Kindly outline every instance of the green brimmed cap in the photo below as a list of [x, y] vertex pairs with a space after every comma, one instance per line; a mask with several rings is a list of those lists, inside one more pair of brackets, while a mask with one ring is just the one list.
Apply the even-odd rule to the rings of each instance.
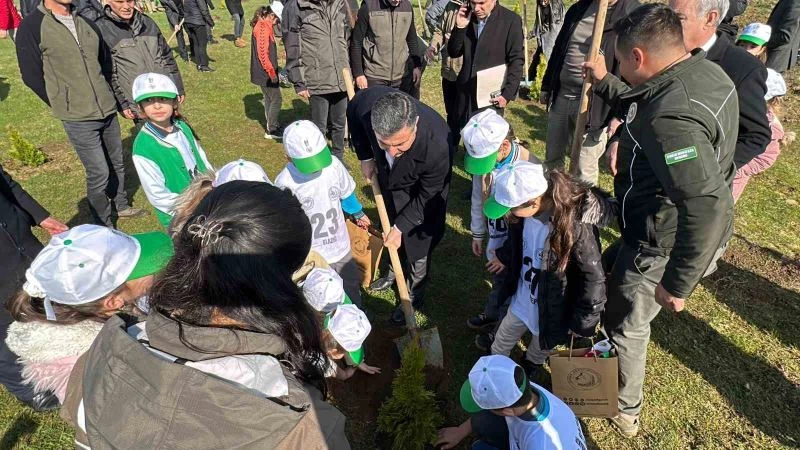
[[291, 159], [296, 168], [302, 173], [309, 174], [317, 172], [329, 166], [332, 162], [332, 156], [327, 141], [322, 133], [313, 122], [306, 120], [300, 120], [292, 123], [285, 130], [283, 136], [283, 143], [287, 154]]
[[133, 84], [132, 93], [135, 102], [138, 103], [149, 98], [157, 97], [175, 99], [179, 95], [177, 87], [170, 77], [162, 74], [154, 73], [145, 73], [136, 77]]
[[473, 175], [482, 175], [490, 173], [495, 167], [497, 160], [497, 154], [502, 144], [508, 135], [510, 124], [492, 109], [487, 109], [473, 116], [464, 128], [461, 133], [467, 153], [464, 159], [464, 167], [467, 172]]

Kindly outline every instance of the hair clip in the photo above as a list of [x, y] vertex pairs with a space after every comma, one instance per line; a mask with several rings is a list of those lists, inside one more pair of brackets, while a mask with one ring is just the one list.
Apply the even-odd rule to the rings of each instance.
[[195, 222], [188, 227], [187, 230], [194, 238], [199, 238], [201, 241], [201, 247], [204, 247], [210, 244], [214, 244], [221, 238], [220, 233], [223, 229], [223, 224], [212, 220], [208, 221], [206, 215], [201, 215], [196, 218]]

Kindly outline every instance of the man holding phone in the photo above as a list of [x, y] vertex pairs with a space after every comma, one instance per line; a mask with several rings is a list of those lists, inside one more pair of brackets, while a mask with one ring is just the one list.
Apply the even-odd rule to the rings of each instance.
[[499, 92], [492, 95], [492, 103], [501, 115], [509, 102], [516, 97], [523, 74], [524, 57], [522, 25], [520, 16], [498, 4], [496, 0], [471, 0], [460, 8], [448, 45], [448, 53], [452, 58], [463, 57], [463, 64], [456, 81], [459, 94], [457, 105], [459, 128], [463, 128], [471, 115], [478, 111], [477, 102], [477, 71], [502, 65], [506, 66], [505, 80]]

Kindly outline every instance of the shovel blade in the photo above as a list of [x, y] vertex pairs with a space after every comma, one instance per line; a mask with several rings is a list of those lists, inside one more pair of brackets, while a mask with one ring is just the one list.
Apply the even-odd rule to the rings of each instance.
[[[434, 328], [418, 331], [421, 349], [425, 352], [426, 358], [426, 365], [438, 368], [444, 368], [443, 350], [438, 330], [435, 326]], [[401, 356], [406, 347], [412, 342], [411, 335], [407, 334], [399, 338], [393, 340]]]

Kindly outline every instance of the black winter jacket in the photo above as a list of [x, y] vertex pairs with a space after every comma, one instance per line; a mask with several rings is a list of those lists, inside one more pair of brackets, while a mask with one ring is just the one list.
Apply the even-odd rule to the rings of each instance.
[[[616, 203], [610, 199], [610, 195], [593, 187], [585, 197], [579, 219], [574, 226], [574, 243], [567, 268], [564, 272], [557, 272], [555, 256], [546, 249], [547, 258], [542, 259], [547, 262], [538, 278], [539, 339], [541, 348], [549, 349], [567, 342], [569, 330], [584, 336], [593, 336], [606, 302], [605, 274], [601, 261], [601, 247], [598, 230], [612, 221], [616, 213]], [[506, 267], [506, 275], [499, 294], [502, 299], [510, 298], [516, 292], [523, 262], [522, 240], [524, 220], [519, 220], [508, 224], [508, 238], [502, 247], [496, 251], [496, 256]]]
[[718, 64], [733, 82], [736, 88], [739, 108], [739, 123], [734, 160], [736, 167], [740, 168], [765, 151], [766, 147], [771, 142], [771, 131], [767, 117], [767, 109], [765, 100], [767, 68], [756, 58], [740, 47], [736, 46], [726, 39], [719, 38], [706, 54], [707, 59]]
[[172, 26], [179, 24], [184, 18], [184, 13], [183, 0], [161, 0], [161, 4], [165, 7], [165, 13], [170, 24]]
[[[549, 107], [554, 102], [560, 92], [560, 77], [569, 42], [577, 25], [583, 18], [589, 7], [595, 0], [580, 0], [567, 10], [562, 27], [558, 35], [542, 81], [541, 92], [550, 92]], [[625, 17], [642, 3], [637, 0], [619, 0], [615, 5], [611, 15], [607, 17], [600, 49], [604, 52], [605, 62], [609, 72], [619, 77], [619, 64], [615, 57], [616, 34], [613, 29], [618, 20]], [[592, 95], [591, 104], [587, 129], [594, 130], [607, 126], [612, 114], [611, 107], [596, 95]]]
[[212, 27], [215, 25], [214, 21], [210, 14], [208, 5], [206, 0], [184, 0], [184, 15], [185, 23], [188, 24], [198, 26], [203, 26], [208, 25]]
[[[274, 80], [270, 80], [269, 76], [259, 60], [258, 56], [257, 39], [252, 35], [251, 42], [250, 81], [257, 86], [276, 87], [280, 87], [280, 83], [278, 77]], [[277, 74], [278, 70], [277, 51], [277, 47], [276, 42], [270, 42], [269, 54], [269, 58]]]

